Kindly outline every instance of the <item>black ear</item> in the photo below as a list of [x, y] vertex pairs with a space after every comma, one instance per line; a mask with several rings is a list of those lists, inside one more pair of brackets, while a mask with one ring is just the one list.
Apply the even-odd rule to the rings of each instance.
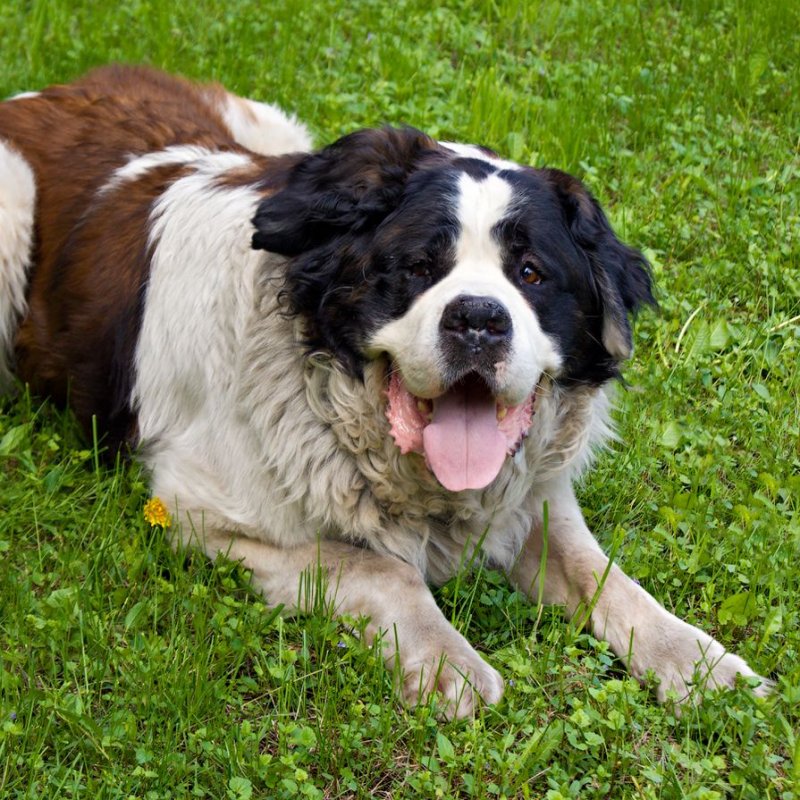
[[316, 248], [343, 232], [359, 233], [375, 226], [396, 206], [408, 177], [418, 164], [443, 150], [428, 136], [412, 128], [387, 128], [358, 131], [303, 159], [290, 171], [286, 185], [276, 193], [262, 201], [253, 220], [256, 230], [252, 240], [253, 247], [291, 256]]
[[587, 255], [591, 264], [603, 312], [602, 341], [605, 348], [615, 360], [620, 361], [629, 357], [632, 351], [632, 335], [628, 315], [635, 312], [644, 304], [656, 305], [652, 290], [652, 282], [649, 264], [639, 251], [626, 245], [617, 238], [599, 204], [578, 179], [559, 170], [547, 169], [545, 174], [561, 200], [569, 228], [575, 242]]

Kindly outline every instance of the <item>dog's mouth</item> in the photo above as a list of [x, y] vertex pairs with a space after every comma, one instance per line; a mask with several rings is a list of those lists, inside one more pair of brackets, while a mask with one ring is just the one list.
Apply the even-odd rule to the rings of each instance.
[[398, 371], [393, 370], [389, 378], [387, 416], [391, 426], [391, 434], [402, 453], [418, 452], [424, 455], [427, 465], [441, 484], [450, 491], [485, 488], [497, 477], [508, 455], [513, 455], [519, 448], [531, 425], [534, 412], [535, 393], [518, 405], [506, 406], [496, 399], [482, 378], [472, 373], [461, 379], [440, 396], [431, 400], [417, 397], [410, 393]]

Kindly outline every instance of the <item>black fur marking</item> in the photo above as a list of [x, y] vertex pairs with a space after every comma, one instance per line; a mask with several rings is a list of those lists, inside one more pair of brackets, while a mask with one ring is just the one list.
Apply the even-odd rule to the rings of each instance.
[[459, 169], [475, 181], [479, 182], [484, 180], [490, 175], [499, 171], [496, 167], [484, 160], [473, 158], [460, 157], [453, 162], [453, 166]]
[[373, 228], [396, 205], [410, 172], [425, 160], [440, 154], [441, 150], [433, 140], [413, 128], [394, 129], [385, 128], [380, 130], [362, 130], [344, 137], [321, 151], [302, 160], [291, 171], [285, 188], [262, 202], [253, 221], [257, 231], [253, 237], [253, 247], [291, 256], [306, 252], [342, 233], [355, 234]]
[[654, 304], [648, 264], [639, 252], [625, 245], [616, 237], [599, 205], [578, 180], [560, 171], [528, 169], [501, 173], [514, 186], [516, 211], [498, 226], [497, 234], [505, 249], [507, 276], [518, 283], [520, 260], [531, 255], [539, 266], [543, 279], [539, 285], [520, 284], [520, 288], [534, 309], [544, 331], [558, 342], [565, 361], [563, 373], [558, 377], [563, 383], [599, 385], [619, 374], [619, 365], [625, 353], [610, 353], [603, 340], [605, 318], [610, 317], [605, 327], [613, 328], [614, 340], [624, 352], [631, 348], [631, 331], [627, 316], [646, 303]]
[[386, 129], [353, 133], [300, 163], [290, 175], [286, 189], [263, 201], [254, 220], [253, 245], [293, 257], [287, 268], [284, 294], [292, 311], [306, 319], [308, 348], [330, 350], [353, 374], [360, 374], [366, 336], [381, 324], [402, 315], [414, 298], [452, 267], [451, 247], [458, 229], [452, 214], [452, 198], [455, 194], [454, 173], [433, 169], [436, 165], [452, 162], [454, 155], [414, 129]]

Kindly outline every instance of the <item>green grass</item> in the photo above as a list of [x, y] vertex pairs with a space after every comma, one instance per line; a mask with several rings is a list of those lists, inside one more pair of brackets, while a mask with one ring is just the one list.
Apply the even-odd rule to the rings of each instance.
[[555, 610], [532, 607], [492, 571], [451, 583], [438, 594], [448, 614], [507, 679], [506, 697], [471, 723], [438, 724], [430, 707], [407, 711], [391, 699], [391, 679], [378, 656], [325, 612], [288, 621], [271, 612], [236, 565], [174, 551], [141, 518], [147, 487], [136, 468], [101, 469], [65, 414], [25, 395], [0, 410], [0, 797], [25, 798], [539, 797], [746, 798], [800, 797], [800, 569], [800, 184], [798, 83], [800, 7], [785, 0], [651, 3], [472, 0], [431, 8], [420, 0], [350, 2], [120, 0], [113, 4], [48, 0], [8, 0], [0, 6], [0, 96], [65, 80], [107, 60], [144, 61], [200, 79], [215, 78], [242, 94], [278, 101], [308, 120], [321, 143], [363, 125], [407, 122], [441, 137], [485, 143], [514, 158], [574, 170], [594, 189], [624, 237], [649, 253], [659, 287], [660, 312], [643, 314], [636, 325], [637, 352], [620, 395], [620, 444], [604, 455], [581, 489], [587, 518], [606, 548], [616, 548], [624, 568], [671, 610], [712, 633], [778, 682], [773, 698], [761, 702], [740, 688], [676, 715], [625, 674], [603, 644], [565, 624]]

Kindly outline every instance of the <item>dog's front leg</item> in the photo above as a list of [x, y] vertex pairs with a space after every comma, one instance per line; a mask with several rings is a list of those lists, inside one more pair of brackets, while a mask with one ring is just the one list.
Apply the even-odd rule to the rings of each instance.
[[[700, 630], [679, 619], [661, 606], [641, 587], [605, 556], [586, 525], [570, 484], [564, 481], [552, 483], [537, 499], [540, 509], [535, 526], [511, 574], [512, 581], [532, 598], [548, 604], [563, 604], [569, 617], [589, 620], [594, 636], [608, 641], [614, 653], [621, 658], [633, 675], [641, 679], [651, 670], [658, 679], [657, 697], [663, 702], [672, 689], [681, 701], [690, 696], [694, 684], [713, 686], [733, 686], [737, 674], [757, 677], [743, 659], [726, 651], [722, 645]], [[770, 684], [762, 679], [757, 694], [766, 694]]]
[[[444, 617], [418, 569], [398, 559], [339, 542], [322, 540], [293, 548], [278, 548], [250, 538], [211, 533], [203, 538], [204, 549], [212, 557], [219, 553], [240, 562], [252, 572], [252, 580], [271, 604], [302, 611], [311, 599], [301, 597], [308, 584], [322, 586], [326, 599], [336, 614], [368, 618], [366, 633], [369, 642], [380, 634], [385, 657], [390, 667], [400, 666], [399, 693], [409, 703], [424, 702], [433, 691], [440, 697], [444, 714], [449, 717], [463, 717], [472, 714], [479, 696], [487, 703], [497, 702], [502, 695], [503, 683], [499, 673], [488, 665]], [[322, 580], [315, 581], [317, 570], [321, 570]]]

